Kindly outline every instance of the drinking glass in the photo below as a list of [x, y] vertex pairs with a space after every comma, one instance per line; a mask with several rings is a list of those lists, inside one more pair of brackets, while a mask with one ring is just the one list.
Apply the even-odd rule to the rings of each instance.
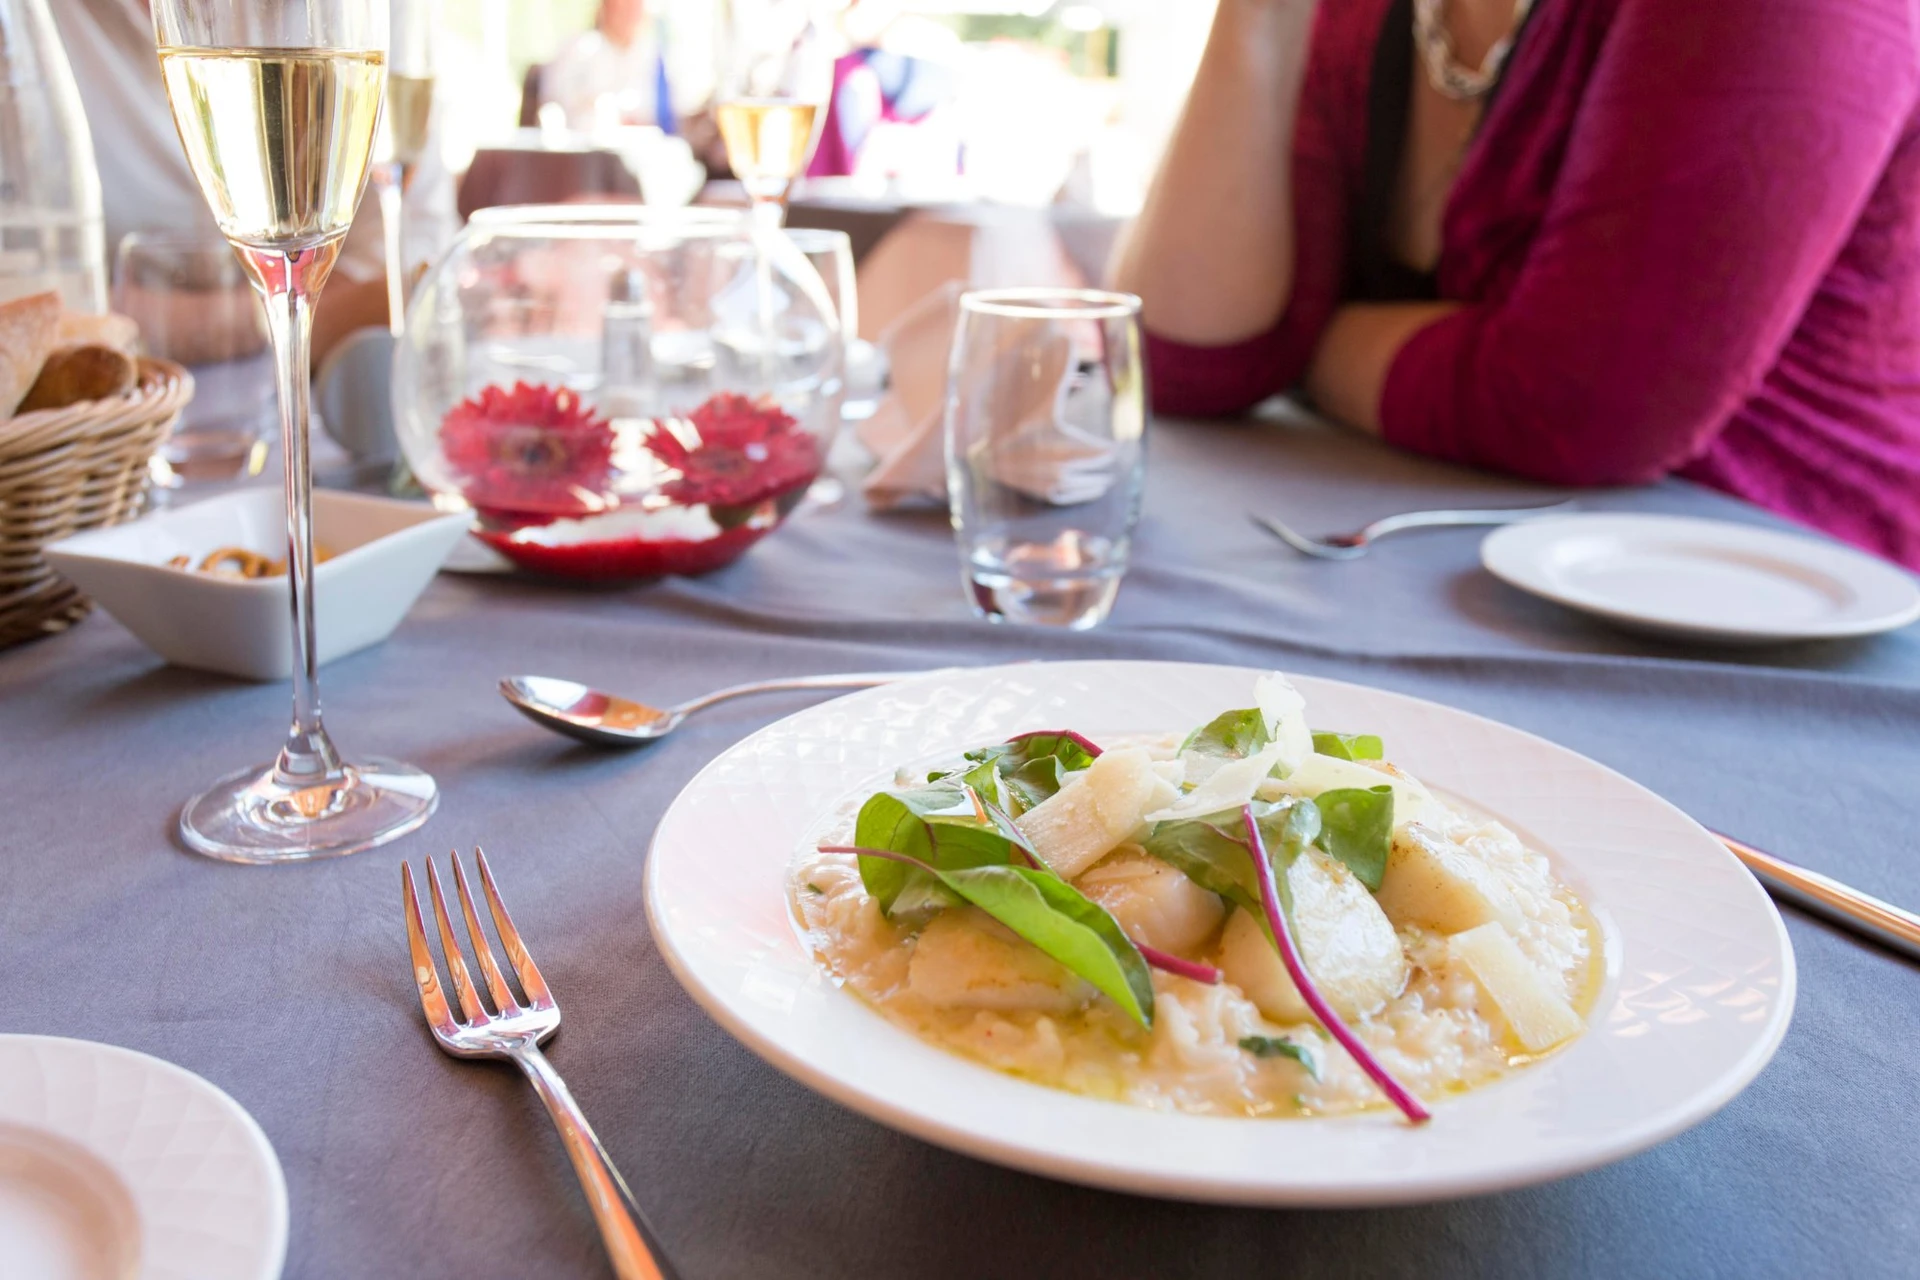
[[152, 0], [163, 79], [188, 160], [216, 219], [263, 303], [274, 357], [283, 432], [293, 653], [293, 715], [283, 744], [273, 764], [231, 774], [185, 804], [178, 823], [185, 843], [208, 856], [248, 862], [294, 861], [373, 848], [421, 825], [436, 806], [437, 790], [428, 774], [377, 757], [345, 762], [323, 727], [316, 671], [308, 395], [312, 306], [336, 260], [364, 188], [384, 91], [389, 0]]
[[274, 425], [275, 382], [266, 324], [246, 275], [227, 242], [213, 233], [142, 230], [124, 236], [116, 254], [114, 308], [137, 321], [145, 354], [178, 362], [193, 373], [196, 392], [160, 451], [171, 487], [199, 481], [222, 481], [259, 474], [267, 460], [269, 437]]
[[1129, 560], [1131, 536], [1139, 514], [1145, 463], [1146, 399], [1136, 296], [1090, 290], [1004, 289], [963, 293], [951, 351], [945, 417], [946, 465], [951, 510], [968, 597], [976, 614], [991, 621], [1086, 629], [1100, 624], [1110, 611]]
[[405, 200], [417, 167], [428, 148], [435, 72], [434, 46], [437, 21], [433, 0], [390, 0], [391, 42], [387, 62], [387, 93], [385, 107], [376, 137], [371, 180], [379, 199], [382, 217], [390, 331], [396, 338], [404, 332], [409, 271], [404, 252]]
[[762, 0], [735, 4], [731, 54], [716, 99], [715, 115], [733, 172], [747, 192], [755, 219], [762, 227], [779, 227], [784, 220], [786, 203], [794, 180], [806, 171], [823, 126], [832, 82], [832, 60], [805, 0]]
[[[822, 441], [823, 458], [827, 457], [841, 425], [847, 388], [847, 357], [858, 340], [858, 318], [855, 268], [851, 239], [847, 232], [824, 229], [788, 229], [786, 236], [820, 275], [833, 306], [841, 339], [838, 358], [821, 390], [827, 405], [827, 435]], [[833, 507], [845, 498], [845, 486], [838, 478], [824, 472], [809, 488], [808, 497], [816, 507]]]

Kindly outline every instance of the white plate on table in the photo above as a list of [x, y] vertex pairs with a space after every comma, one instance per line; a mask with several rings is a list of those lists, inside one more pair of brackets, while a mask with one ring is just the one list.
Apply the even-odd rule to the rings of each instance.
[[110, 1045], [46, 1036], [0, 1035], [0, 1273], [12, 1280], [271, 1280], [281, 1274], [289, 1213], [280, 1163], [260, 1127], [232, 1098], [195, 1074], [154, 1057]]
[[[1738, 1093], [1772, 1057], [1794, 1005], [1795, 967], [1780, 917], [1755, 881], [1711, 835], [1668, 803], [1613, 771], [1529, 734], [1440, 705], [1350, 684], [1296, 677], [1315, 724], [1383, 735], [1390, 757], [1429, 783], [1514, 826], [1589, 904], [1604, 931], [1606, 975], [1586, 1034], [1547, 1061], [1435, 1106], [1433, 1122], [1415, 1129], [1388, 1111], [1300, 1120], [1200, 1117], [1090, 1099], [1009, 1077], [922, 1042], [834, 984], [801, 941], [786, 896], [788, 866], [822, 815], [863, 794], [900, 765], [1050, 727], [1101, 733], [1181, 732], [1249, 699], [1255, 670], [1183, 664], [1111, 661], [1024, 665], [953, 672], [851, 695], [797, 714], [748, 738], [711, 763], [681, 793], [658, 826], [646, 868], [646, 902], [655, 939], [681, 983], [731, 1034], [798, 1081], [882, 1123], [958, 1151], [1037, 1173], [1120, 1190], [1196, 1200], [1269, 1205], [1357, 1205], [1441, 1199], [1544, 1181], [1625, 1157], [1701, 1121]], [[749, 1123], [785, 1123], [770, 1113]]]
[[1920, 583], [1900, 568], [1833, 541], [1747, 525], [1689, 517], [1596, 513], [1544, 518], [1508, 526], [1488, 536], [1482, 544], [1482, 562], [1491, 573], [1517, 588], [1632, 629], [1683, 639], [1732, 644], [1753, 644], [1872, 635], [1920, 620]]

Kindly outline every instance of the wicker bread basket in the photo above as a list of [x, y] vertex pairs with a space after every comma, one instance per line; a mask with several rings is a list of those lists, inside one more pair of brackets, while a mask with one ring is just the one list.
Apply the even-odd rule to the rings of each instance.
[[46, 545], [83, 530], [117, 524], [138, 515], [146, 495], [149, 460], [173, 427], [193, 392], [193, 378], [181, 366], [165, 360], [141, 359], [136, 389], [118, 397], [25, 414], [0, 423], [0, 648], [64, 629], [87, 612], [92, 603], [46, 565], [42, 552]]

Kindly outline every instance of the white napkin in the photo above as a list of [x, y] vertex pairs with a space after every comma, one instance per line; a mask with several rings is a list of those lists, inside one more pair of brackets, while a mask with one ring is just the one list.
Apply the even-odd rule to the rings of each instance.
[[[986, 407], [993, 425], [989, 437], [974, 444], [975, 453], [991, 452], [985, 468], [999, 482], [1045, 504], [1067, 506], [1098, 500], [1112, 484], [1112, 445], [1076, 429], [1067, 418], [1069, 393], [1074, 391], [1074, 348], [1068, 336], [1040, 322], [1001, 329], [1007, 345], [993, 362], [992, 383], [1008, 401]], [[944, 438], [935, 444], [943, 457]]]
[[889, 372], [889, 389], [869, 418], [855, 426], [860, 442], [879, 460], [861, 486], [870, 506], [883, 510], [929, 502], [945, 502], [945, 478], [942, 440], [947, 359], [963, 284], [952, 280], [899, 316], [877, 339]]
[[[945, 503], [944, 416], [947, 372], [960, 295], [966, 288], [1029, 284], [1076, 286], [1084, 283], [1043, 216], [1024, 212], [971, 215], [963, 224], [916, 225], [896, 247], [904, 251], [887, 262], [885, 242], [875, 252], [873, 266], [881, 270], [918, 267], [966, 271], [968, 282], [947, 280], [900, 313], [876, 338], [890, 371], [890, 387], [871, 417], [855, 427], [859, 440], [879, 460], [862, 485], [870, 507], [878, 510]], [[1065, 411], [1074, 376], [1072, 345], [1064, 334], [1036, 325], [1031, 330], [1009, 328], [1009, 348], [1000, 359], [1008, 374], [993, 380], [1020, 401], [996, 408], [995, 477], [1040, 501], [1066, 505], [1094, 500], [1108, 488], [1110, 444], [1073, 428]], [[1038, 372], [1012, 376], [1012, 369], [1035, 360], [1038, 347]], [[1076, 391], [1083, 404], [1091, 388]]]

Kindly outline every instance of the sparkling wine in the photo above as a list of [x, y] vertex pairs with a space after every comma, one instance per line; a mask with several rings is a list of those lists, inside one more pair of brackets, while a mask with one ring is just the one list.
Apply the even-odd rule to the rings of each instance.
[[818, 105], [789, 99], [746, 98], [719, 103], [716, 113], [731, 167], [752, 197], [773, 200], [784, 194], [790, 182], [803, 171], [811, 155]]
[[418, 163], [427, 148], [434, 80], [430, 77], [395, 74], [389, 73], [386, 108], [386, 127], [390, 134], [391, 158], [409, 168]]
[[365, 185], [385, 77], [381, 52], [316, 49], [166, 47], [159, 55], [173, 114], [191, 166], [224, 235], [239, 244], [280, 249], [311, 246], [345, 235]]

